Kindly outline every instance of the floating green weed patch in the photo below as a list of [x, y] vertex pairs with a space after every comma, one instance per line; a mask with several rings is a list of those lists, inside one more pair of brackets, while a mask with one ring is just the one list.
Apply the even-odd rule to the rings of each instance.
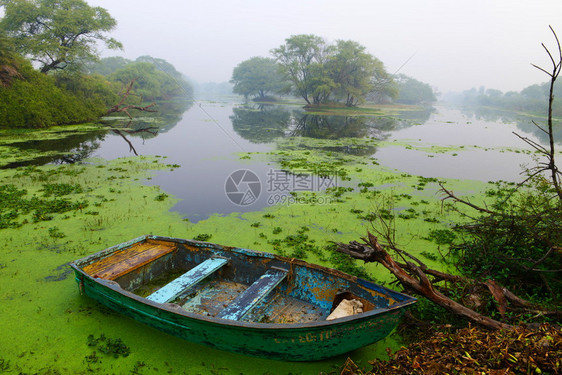
[[82, 187], [78, 184], [60, 183], [56, 183], [52, 184], [44, 184], [42, 189], [44, 197], [59, 196], [67, 195], [75, 193], [82, 193], [83, 191]]
[[[131, 351], [129, 347], [123, 343], [123, 342], [120, 338], [114, 339], [107, 337], [103, 333], [97, 338], [92, 334], [89, 335], [87, 339], [87, 346], [96, 348], [100, 352], [106, 355], [109, 355], [115, 358], [124, 357], [128, 357]], [[85, 358], [90, 362], [96, 362], [99, 360], [96, 355], [95, 351], [90, 355]]]
[[169, 195], [165, 193], [160, 193], [162, 194], [158, 194], [155, 198], [156, 201], [164, 201], [165, 199], [169, 197]]
[[[189, 224], [181, 220], [181, 216], [167, 212], [176, 200], [170, 197], [161, 202], [150, 198], [164, 193], [157, 187], [141, 185], [133, 179], [145, 177], [148, 170], [169, 168], [149, 156], [107, 162], [91, 160], [89, 165], [50, 165], [0, 170], [0, 239], [0, 314], [2, 318], [0, 329], [3, 333], [0, 339], [2, 367], [15, 373], [130, 373], [139, 360], [153, 356], [139, 342], [138, 332], [147, 332], [145, 328], [101, 307], [87, 297], [81, 296], [67, 263], [71, 261], [115, 244], [149, 233], [189, 237]], [[146, 339], [163, 348], [169, 345], [168, 336], [156, 333], [156, 337]], [[178, 370], [185, 367], [171, 360], [168, 366], [158, 359], [158, 367], [168, 372], [173, 366]], [[88, 331], [99, 341], [94, 348], [83, 344]], [[124, 346], [140, 348], [138, 355], [127, 355]], [[107, 337], [100, 341], [101, 333], [110, 331], [122, 340]], [[114, 174], [124, 175], [128, 178], [109, 182], [108, 177]], [[106, 359], [119, 355], [119, 362]], [[201, 367], [196, 362], [186, 368]], [[156, 354], [156, 358], [166, 358], [164, 354]]]
[[312, 106], [306, 107], [307, 113], [312, 114], [327, 115], [350, 116], [357, 116], [361, 115], [366, 116], [381, 116], [393, 114], [395, 115], [405, 111], [419, 111], [420, 107], [400, 105], [366, 105], [359, 107], [348, 107], [341, 105], [320, 105], [318, 106]]
[[0, 130], [0, 146], [12, 145], [33, 140], [54, 140], [66, 138], [70, 136], [98, 131], [104, 127], [100, 124], [88, 123], [83, 124], [75, 125], [54, 126], [42, 129], [12, 129]]
[[[293, 193], [293, 197], [306, 198], [295, 200], [297, 204], [282, 203], [261, 216], [267, 218], [275, 217], [274, 223], [259, 221], [259, 225], [250, 225], [257, 230], [251, 243], [257, 246], [263, 246], [265, 241], [266, 250], [309, 260], [342, 269], [348, 267], [322, 249], [330, 241], [357, 240], [374, 227], [391, 229], [393, 237], [401, 244], [408, 243], [407, 249], [415, 254], [423, 254], [430, 264], [440, 267], [441, 256], [435, 247], [434, 239], [426, 236], [433, 230], [447, 230], [448, 222], [464, 220], [459, 214], [448, 210], [448, 204], [443, 205], [437, 194], [440, 188], [438, 179], [400, 173], [366, 162], [365, 158], [331, 150], [329, 147], [342, 141], [299, 139], [283, 140], [278, 150], [266, 154], [292, 173], [307, 173], [329, 177], [337, 176], [337, 184], [322, 191]], [[454, 187], [460, 194], [485, 190], [485, 183], [453, 181], [449, 180], [444, 183]], [[295, 226], [304, 223], [315, 223], [306, 235], [300, 234]], [[258, 222], [251, 212], [239, 216], [251, 222]], [[366, 268], [371, 277], [375, 277], [370, 271], [373, 266], [368, 264]], [[215, 219], [211, 218], [207, 223], [201, 222], [197, 225], [205, 226]], [[306, 149], [298, 148], [299, 141], [306, 145]], [[388, 276], [375, 276], [383, 282]], [[371, 143], [371, 139], [356, 141]], [[282, 233], [284, 237], [274, 237]], [[326, 204], [317, 204], [321, 200]]]
[[[54, 160], [59, 159], [72, 160], [78, 152], [74, 149], [85, 142], [95, 142], [108, 130], [97, 124], [84, 124], [80, 125], [58, 126], [45, 129], [31, 130], [26, 129], [22, 130], [0, 130], [0, 167], [25, 165], [37, 162], [42, 164]], [[79, 159], [83, 159], [84, 155], [80, 155]]]
[[38, 150], [30, 149], [21, 149], [17, 147], [13, 146], [2, 146], [0, 149], [0, 168], [11, 164], [15, 164], [34, 159], [40, 156], [45, 157], [53, 157], [60, 154], [60, 152], [54, 151], [42, 152]]
[[[34, 195], [29, 197], [27, 190], [18, 188], [14, 185], [9, 184], [0, 186], [0, 229], [7, 228], [16, 228], [21, 226], [30, 222], [37, 222], [51, 220], [54, 214], [58, 214], [85, 208], [89, 203], [85, 200], [73, 200], [57, 197], [70, 194], [74, 191], [81, 190], [81, 187], [74, 185], [63, 186], [63, 184], [43, 185], [44, 197], [38, 197]], [[24, 217], [20, 221], [20, 216]]]
[[202, 233], [203, 234], [199, 234], [193, 237], [193, 239], [197, 241], [201, 241], [205, 242], [210, 240], [212, 238], [212, 234]]

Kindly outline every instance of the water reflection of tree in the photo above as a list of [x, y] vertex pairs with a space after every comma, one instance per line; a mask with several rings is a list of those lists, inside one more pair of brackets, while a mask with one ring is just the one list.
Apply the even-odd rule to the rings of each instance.
[[410, 126], [423, 124], [428, 121], [430, 117], [436, 109], [433, 107], [419, 107], [421, 109], [400, 111], [398, 116], [399, 118], [399, 122], [394, 130], [410, 127]]
[[388, 132], [394, 129], [397, 123], [396, 119], [385, 117], [344, 116], [330, 116], [303, 114], [299, 119], [295, 121], [290, 133], [291, 136], [299, 136], [320, 139], [362, 138], [367, 137], [372, 137], [382, 139], [388, 136]]
[[[366, 155], [373, 154], [376, 150], [375, 144], [360, 147], [350, 139], [373, 138], [383, 140], [389, 137], [390, 133], [394, 130], [425, 122], [430, 117], [432, 110], [406, 111], [400, 114], [400, 119], [388, 116], [343, 116], [310, 114], [300, 109], [271, 105], [259, 105], [254, 107], [248, 106], [233, 108], [233, 114], [230, 118], [233, 128], [237, 134], [253, 143], [269, 143], [280, 137], [303, 137], [316, 139], [335, 140], [349, 139], [349, 141], [336, 142], [332, 144], [328, 142], [320, 146], [315, 147], [326, 151], [335, 151], [358, 155]], [[313, 147], [309, 143], [308, 147]]]
[[166, 133], [177, 125], [181, 119], [183, 114], [193, 105], [193, 101], [181, 100], [175, 100], [167, 102], [157, 102], [157, 112], [144, 112], [135, 116], [131, 119], [126, 116], [120, 116], [112, 117], [103, 121], [104, 124], [115, 129], [121, 129], [124, 133], [133, 137], [140, 137], [143, 139], [149, 139], [155, 137], [159, 134]]
[[361, 156], [374, 154], [376, 150], [375, 144], [364, 145], [358, 145], [351, 139], [358, 138], [375, 138], [380, 139], [386, 137], [385, 130], [389, 130], [393, 128], [395, 120], [387, 118], [341, 116], [334, 116], [314, 115], [297, 113], [290, 131], [290, 136], [338, 141], [336, 142], [323, 142], [317, 145], [309, 144], [300, 146], [301, 148], [314, 149], [333, 152], [339, 152], [348, 154]]
[[103, 141], [108, 131], [115, 133], [123, 138], [126, 144], [133, 153], [137, 155], [134, 145], [135, 141], [128, 138], [142, 137], [144, 139], [156, 137], [159, 133], [164, 133], [170, 130], [178, 124], [184, 114], [194, 103], [183, 100], [158, 103], [158, 112], [141, 117], [136, 117], [132, 120], [125, 116], [121, 116], [103, 119], [100, 124], [106, 125], [108, 129], [84, 132], [68, 135], [53, 139], [27, 141], [12, 143], [23, 152], [28, 151], [39, 154], [38, 156], [27, 160], [10, 163], [0, 168], [13, 168], [31, 165], [41, 165], [50, 163], [57, 164], [70, 164], [79, 162], [91, 157], [100, 146], [100, 142]]
[[[533, 121], [540, 123], [546, 123], [546, 117], [540, 118], [523, 115], [509, 111], [490, 108], [476, 107], [466, 107], [462, 109], [462, 113], [469, 118], [472, 118], [489, 122], [499, 122], [515, 124], [520, 131], [528, 134], [532, 134], [539, 139], [540, 143], [544, 144], [548, 144], [549, 140], [548, 135], [536, 127], [533, 123]], [[554, 139], [557, 144], [562, 144], [562, 121], [557, 121], [553, 129]]]
[[11, 163], [4, 166], [1, 168], [14, 168], [22, 166], [35, 165], [41, 165], [50, 163], [57, 164], [70, 164], [79, 162], [90, 157], [100, 147], [100, 143], [105, 137], [106, 131], [85, 132], [55, 139], [37, 140], [14, 143], [13, 145], [23, 151], [28, 151], [37, 152], [40, 156], [35, 158], [23, 161]]
[[233, 114], [230, 118], [234, 131], [243, 138], [253, 143], [272, 143], [274, 139], [285, 136], [290, 123], [290, 112], [285, 109], [269, 105], [260, 105], [256, 108], [248, 107], [241, 107], [233, 108]]

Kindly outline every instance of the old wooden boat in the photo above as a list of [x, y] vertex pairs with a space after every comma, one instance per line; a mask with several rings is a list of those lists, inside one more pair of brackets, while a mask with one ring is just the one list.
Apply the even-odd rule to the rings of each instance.
[[[406, 307], [414, 303], [416, 299], [373, 283], [332, 269], [267, 253], [197, 241], [147, 235], [112, 247], [71, 263], [81, 292], [105, 305], [138, 321], [187, 340], [220, 349], [277, 360], [300, 361], [317, 360], [348, 352], [375, 342], [387, 336], [396, 326]], [[357, 309], [337, 318], [329, 317], [332, 310], [340, 311], [344, 303], [352, 302]]]

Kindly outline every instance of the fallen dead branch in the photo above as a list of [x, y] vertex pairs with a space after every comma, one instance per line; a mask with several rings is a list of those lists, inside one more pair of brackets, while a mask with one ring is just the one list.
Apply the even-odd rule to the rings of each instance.
[[146, 106], [130, 105], [125, 105], [125, 102], [131, 94], [131, 90], [136, 80], [137, 79], [133, 79], [128, 85], [125, 91], [122, 95], [121, 100], [115, 105], [109, 108], [105, 115], [113, 113], [126, 113], [131, 120], [133, 118], [129, 112], [131, 109], [147, 112], [157, 112], [157, 108], [153, 108], [157, 105], [154, 102]]
[[[159, 112], [155, 107], [156, 103], [152, 103], [146, 106], [132, 105], [125, 105], [126, 100], [132, 95], [131, 91], [136, 79], [130, 81], [121, 97], [120, 101], [115, 105], [109, 108], [105, 115], [113, 113], [125, 113], [132, 120], [133, 118], [129, 112], [129, 110], [136, 110], [146, 112]], [[153, 127], [148, 127], [140, 129], [130, 129], [131, 120], [126, 127], [112, 129], [113, 132], [122, 137], [129, 146], [130, 150], [138, 157], [138, 153], [132, 143], [125, 134], [149, 133], [153, 135], [157, 135], [157, 128]]]
[[[489, 291], [497, 303], [499, 312], [504, 315], [508, 306], [508, 302], [516, 306], [525, 308], [527, 312], [531, 312], [543, 315], [560, 315], [560, 311], [549, 311], [542, 309], [523, 299], [518, 297], [504, 287], [492, 280], [481, 282], [431, 269], [418, 259], [402, 250], [390, 245], [403, 259], [402, 263], [395, 261], [373, 234], [369, 233], [363, 244], [353, 241], [348, 244], [339, 243], [337, 251], [367, 262], [376, 262], [381, 264], [390, 271], [405, 288], [425, 297], [455, 314], [469, 319], [482, 326], [493, 329], [513, 329], [513, 325], [493, 319], [474, 310], [450, 298], [441, 292], [435, 283], [445, 280], [466, 285], [480, 286], [484, 289]], [[429, 275], [435, 279], [430, 280]]]

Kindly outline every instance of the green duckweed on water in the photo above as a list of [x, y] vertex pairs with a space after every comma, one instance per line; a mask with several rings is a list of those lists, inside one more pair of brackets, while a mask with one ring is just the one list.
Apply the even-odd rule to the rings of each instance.
[[[322, 144], [308, 140], [307, 148], [303, 146], [297, 147], [293, 139], [272, 153], [241, 155], [249, 162], [266, 159], [277, 166], [293, 171], [306, 170], [318, 173], [337, 172], [338, 185], [325, 191], [300, 192], [290, 196], [288, 201], [255, 212], [214, 215], [195, 224], [186, 221], [177, 213], [169, 212], [176, 199], [156, 186], [148, 186], [141, 183], [152, 173], [179, 167], [167, 165], [164, 158], [140, 156], [109, 161], [91, 159], [81, 164], [28, 167], [0, 170], [1, 215], [0, 220], [0, 327], [0, 369], [7, 373], [71, 374], [90, 373], [253, 374], [307, 374], [333, 371], [344, 363], [346, 356], [310, 363], [279, 362], [242, 356], [190, 343], [162, 333], [105, 308], [80, 294], [67, 264], [73, 260], [144, 234], [154, 234], [184, 238], [199, 238], [222, 244], [278, 253], [299, 258], [362, 275], [384, 284], [391, 282], [391, 276], [382, 267], [350, 261], [334, 252], [329, 242], [347, 242], [364, 236], [378, 216], [394, 224], [397, 243], [425, 261], [430, 267], [447, 268], [440, 255], [445, 252], [429, 234], [436, 230], [445, 230], [448, 223], [460, 220], [460, 215], [443, 208], [437, 180], [413, 176], [382, 168], [372, 159], [333, 151], [344, 144], [356, 147], [376, 146], [373, 140], [351, 140]], [[357, 364], [374, 358], [386, 358], [386, 346], [396, 350], [401, 344], [399, 335], [393, 335], [383, 341], [349, 354]], [[478, 194], [488, 187], [484, 182], [446, 181], [447, 186], [459, 194]], [[17, 146], [0, 146], [0, 153], [18, 153]], [[37, 157], [30, 151], [29, 158]]]
[[[33, 161], [43, 160], [47, 162], [57, 157], [63, 157], [71, 154], [70, 150], [74, 147], [82, 142], [95, 140], [97, 136], [105, 132], [99, 124], [83, 124], [79, 125], [57, 126], [46, 129], [33, 130], [27, 129], [4, 130], [0, 131], [0, 168], [7, 166]], [[37, 147], [43, 147], [40, 151]], [[46, 150], [45, 147], [51, 147]]]
[[[158, 187], [142, 185], [137, 179], [144, 178], [149, 170], [167, 168], [157, 157], [122, 158], [111, 162], [97, 161], [81, 165], [29, 167], [0, 171], [4, 192], [16, 206], [6, 206], [12, 213], [9, 225], [1, 230], [0, 261], [0, 311], [3, 318], [0, 327], [3, 333], [0, 339], [0, 364], [5, 373], [73, 374], [78, 373], [153, 373], [157, 372], [185, 374], [274, 373], [312, 373], [327, 370], [342, 362], [342, 358], [307, 364], [287, 363], [256, 359], [215, 350], [178, 339], [152, 329], [105, 308], [80, 294], [67, 264], [71, 261], [110, 246], [147, 233], [189, 238], [208, 230], [206, 225], [214, 225], [215, 221], [198, 228], [185, 221], [177, 214], [168, 212], [175, 200], [171, 197], [161, 198], [163, 193]], [[243, 236], [228, 237], [222, 232], [241, 219], [224, 218], [227, 227], [211, 231], [216, 242], [249, 244]], [[44, 202], [36, 206], [56, 208], [41, 211], [44, 215], [38, 220], [35, 209], [19, 209], [31, 201]], [[90, 335], [96, 338], [103, 336], [110, 340], [102, 345], [91, 345]], [[53, 200], [70, 202], [62, 208], [45, 203]], [[386, 344], [395, 347], [394, 339], [388, 339]], [[369, 350], [369, 358], [378, 350]]]
[[341, 105], [329, 105], [311, 106], [305, 107], [308, 114], [330, 115], [347, 116], [378, 116], [383, 115], [398, 114], [409, 111], [416, 111], [420, 110], [420, 107], [401, 105], [371, 105], [365, 104], [360, 107], [348, 107]]

